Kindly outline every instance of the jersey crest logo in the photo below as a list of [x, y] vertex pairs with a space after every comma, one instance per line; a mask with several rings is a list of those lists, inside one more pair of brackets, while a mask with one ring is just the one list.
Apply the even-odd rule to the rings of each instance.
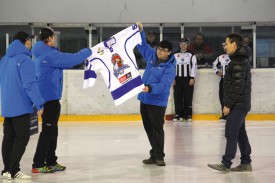
[[99, 47], [97, 52], [99, 55], [103, 55], [104, 54], [104, 50], [100, 48]]
[[118, 76], [124, 74], [124, 70], [130, 67], [129, 65], [125, 64], [124, 63], [122, 59], [119, 54], [116, 53], [112, 55], [111, 61], [113, 65], [114, 74], [116, 77], [116, 78], [120, 77]]

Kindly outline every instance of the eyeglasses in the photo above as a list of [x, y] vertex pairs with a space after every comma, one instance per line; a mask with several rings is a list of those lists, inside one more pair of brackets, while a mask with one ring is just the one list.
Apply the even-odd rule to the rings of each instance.
[[168, 52], [170, 51], [166, 48], [157, 47], [157, 50], [163, 52]]

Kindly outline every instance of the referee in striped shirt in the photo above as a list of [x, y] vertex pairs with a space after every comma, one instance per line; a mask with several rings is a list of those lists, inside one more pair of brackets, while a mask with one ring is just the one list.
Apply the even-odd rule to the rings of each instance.
[[176, 61], [176, 75], [174, 83], [174, 93], [175, 113], [175, 117], [174, 115], [173, 121], [182, 121], [185, 119], [186, 122], [191, 122], [192, 120], [192, 105], [194, 86], [197, 68], [197, 61], [196, 56], [186, 51], [189, 43], [189, 40], [185, 38], [181, 38], [179, 45], [180, 49], [179, 51], [174, 54]]

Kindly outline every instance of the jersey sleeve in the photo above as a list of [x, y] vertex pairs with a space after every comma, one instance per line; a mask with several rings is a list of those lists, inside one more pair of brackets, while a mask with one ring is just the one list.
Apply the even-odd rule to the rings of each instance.
[[191, 58], [190, 62], [192, 62], [191, 66], [192, 65], [190, 76], [193, 78], [197, 77], [196, 76], [197, 68], [197, 60], [195, 55], [194, 54]]
[[214, 74], [218, 74], [216, 73], [220, 71], [219, 70], [217, 66], [218, 66], [219, 58], [218, 56], [215, 61], [213, 63], [213, 68]]
[[84, 78], [83, 89], [90, 88], [88, 87], [93, 87], [95, 83], [97, 76], [95, 72], [96, 68], [93, 66], [97, 63], [96, 62], [92, 62], [95, 60], [93, 56], [88, 57], [85, 61], [84, 74]]
[[137, 24], [135, 24], [133, 25], [127, 29], [132, 29], [132, 31], [130, 32], [132, 32], [129, 38], [130, 38], [131, 44], [128, 45], [131, 45], [131, 49], [133, 50], [137, 44], [141, 45], [142, 41], [139, 29]]

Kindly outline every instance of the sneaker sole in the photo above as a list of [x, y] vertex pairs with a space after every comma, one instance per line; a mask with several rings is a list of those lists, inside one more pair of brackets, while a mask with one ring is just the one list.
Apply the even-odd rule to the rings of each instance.
[[54, 173], [56, 171], [48, 172], [41, 172], [38, 170], [32, 170], [32, 173]]
[[156, 163], [154, 162], [142, 162], [142, 163], [147, 165], [154, 164]]
[[54, 171], [63, 171], [67, 169], [65, 168], [66, 169], [62, 169], [62, 170], [60, 169], [56, 170], [58, 169], [54, 169]]
[[246, 173], [252, 172], [252, 170], [244, 170], [238, 171], [234, 170], [236, 171], [232, 170], [230, 171], [233, 172], [237, 172], [235, 173], [240, 172], [240, 173], [245, 172], [243, 173], [247, 172]]
[[173, 122], [183, 122], [183, 120], [173, 120]]
[[18, 178], [8, 179], [11, 180], [31, 180], [31, 177], [27, 177], [23, 178]]
[[208, 168], [209, 167], [215, 170], [220, 172], [229, 173], [230, 171], [230, 169], [226, 170], [221, 170], [217, 169], [214, 167], [208, 164]]
[[166, 166], [166, 163], [162, 164], [156, 164], [155, 162], [155, 165], [160, 166]]

